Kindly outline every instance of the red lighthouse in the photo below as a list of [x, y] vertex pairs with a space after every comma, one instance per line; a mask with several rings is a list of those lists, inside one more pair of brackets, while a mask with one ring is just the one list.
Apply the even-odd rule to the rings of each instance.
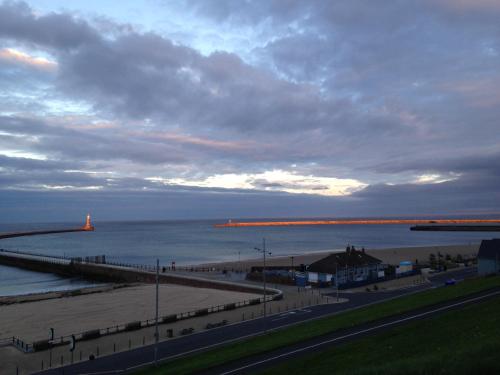
[[86, 222], [82, 229], [86, 231], [94, 231], [94, 227], [91, 223], [90, 214], [87, 214], [86, 218]]

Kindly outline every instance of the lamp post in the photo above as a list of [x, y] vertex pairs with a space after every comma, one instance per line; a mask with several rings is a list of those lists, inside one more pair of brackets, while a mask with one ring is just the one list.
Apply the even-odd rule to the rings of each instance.
[[289, 257], [291, 258], [291, 262], [292, 274], [292, 279], [295, 280], [295, 276], [294, 261], [294, 256]]
[[[270, 254], [269, 255], [273, 254], [271, 252], [267, 252], [266, 247], [266, 245], [265, 238], [263, 238], [263, 244], [262, 249], [260, 248], [254, 247], [254, 249], [262, 253], [263, 255], [263, 285], [264, 293], [263, 291], [264, 303], [264, 320], [266, 319], [267, 313], [267, 303], [266, 282], [266, 253]], [[267, 325], [265, 322], [265, 329], [267, 332]]]
[[338, 264], [336, 261], [335, 268], [335, 273], [336, 295], [337, 303], [339, 300], [339, 293], [338, 276]]
[[157, 365], [158, 350], [159, 334], [158, 320], [159, 310], [159, 259], [157, 259], [156, 270], [156, 293], [155, 320], [155, 336], [154, 357], [154, 361], [156, 367]]

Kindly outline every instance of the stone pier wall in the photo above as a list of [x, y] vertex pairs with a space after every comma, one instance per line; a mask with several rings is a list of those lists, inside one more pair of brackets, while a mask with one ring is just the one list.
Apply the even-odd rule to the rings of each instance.
[[[0, 252], [0, 264], [40, 272], [52, 273], [67, 277], [79, 277], [90, 280], [104, 282], [131, 283], [156, 283], [156, 276], [154, 273], [131, 268], [111, 266], [104, 264], [74, 263], [65, 264], [61, 262], [44, 259], [38, 259], [21, 257], [10, 254]], [[262, 289], [257, 286], [246, 285], [242, 284], [187, 276], [183, 275], [175, 275], [170, 270], [168, 274], [160, 273], [159, 281], [163, 284], [174, 284], [195, 287], [216, 289], [250, 293], [262, 293]], [[267, 294], [280, 294], [281, 292], [273, 289], [269, 289]]]

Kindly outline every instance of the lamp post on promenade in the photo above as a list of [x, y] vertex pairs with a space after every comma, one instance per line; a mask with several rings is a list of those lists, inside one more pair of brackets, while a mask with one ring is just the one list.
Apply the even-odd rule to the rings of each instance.
[[336, 291], [336, 295], [337, 303], [339, 300], [339, 293], [338, 276], [338, 264], [336, 261], [335, 268], [335, 277]]
[[[271, 252], [267, 252], [265, 238], [263, 238], [263, 243], [262, 248], [254, 247], [254, 249], [262, 253], [263, 255], [263, 287], [264, 293], [263, 291], [264, 303], [264, 320], [266, 319], [267, 315], [267, 303], [266, 282], [266, 252], [269, 255], [273, 254]], [[267, 325], [265, 321], [265, 329], [267, 332]]]
[[155, 367], [157, 364], [158, 351], [159, 333], [158, 323], [159, 307], [159, 259], [157, 259], [156, 272], [156, 306], [155, 311], [156, 309], [155, 320], [155, 340], [154, 355], [154, 359]]
[[295, 276], [294, 261], [294, 256], [289, 257], [291, 258], [291, 262], [292, 274], [292, 279], [295, 280]]

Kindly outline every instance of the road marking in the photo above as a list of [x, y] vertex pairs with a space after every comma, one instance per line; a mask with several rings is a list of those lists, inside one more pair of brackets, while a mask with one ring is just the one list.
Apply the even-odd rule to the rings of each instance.
[[381, 328], [416, 319], [427, 315], [446, 310], [472, 302], [496, 295], [500, 295], [500, 290], [483, 296], [473, 298], [450, 305], [444, 306], [436, 309], [393, 321], [345, 335], [320, 342], [309, 346], [297, 349], [269, 358], [262, 360], [240, 367], [236, 369], [221, 373], [220, 375], [227, 375], [239, 372], [261, 364], [285, 357], [327, 344], [347, 338], [359, 335], [364, 333], [373, 331]]

